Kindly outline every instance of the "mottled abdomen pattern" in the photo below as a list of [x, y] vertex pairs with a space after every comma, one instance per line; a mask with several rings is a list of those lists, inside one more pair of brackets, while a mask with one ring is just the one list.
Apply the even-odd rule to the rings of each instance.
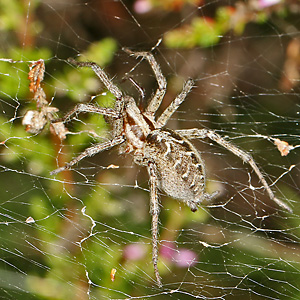
[[166, 129], [158, 129], [151, 132], [146, 139], [144, 151], [144, 157], [152, 161], [155, 166], [155, 170], [159, 183], [159, 188], [171, 197], [182, 201], [191, 208], [192, 211], [196, 211], [200, 202], [209, 197], [205, 192], [205, 171], [204, 164], [196, 148], [185, 138], [172, 130]]

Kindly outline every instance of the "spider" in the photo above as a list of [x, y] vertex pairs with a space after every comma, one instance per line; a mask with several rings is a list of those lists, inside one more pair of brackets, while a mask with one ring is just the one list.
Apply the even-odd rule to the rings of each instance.
[[156, 119], [155, 114], [160, 106], [166, 92], [167, 83], [158, 63], [151, 52], [134, 52], [128, 49], [124, 49], [129, 55], [147, 60], [151, 67], [157, 80], [158, 88], [143, 112], [140, 110], [132, 97], [124, 94], [112, 81], [100, 66], [93, 62], [78, 62], [73, 59], [69, 59], [70, 63], [78, 67], [88, 67], [92, 69], [106, 87], [116, 98], [114, 108], [104, 108], [89, 104], [80, 104], [64, 116], [63, 122], [69, 121], [73, 114], [84, 112], [100, 114], [110, 118], [112, 127], [112, 136], [110, 140], [93, 145], [65, 165], [51, 172], [52, 175], [70, 168], [81, 160], [103, 151], [122, 144], [121, 153], [132, 153], [135, 163], [147, 168], [149, 176], [150, 198], [150, 212], [152, 216], [151, 230], [152, 234], [152, 256], [154, 272], [158, 286], [162, 287], [162, 283], [158, 268], [158, 219], [160, 210], [158, 189], [169, 196], [185, 203], [193, 212], [197, 211], [198, 207], [202, 202], [211, 200], [218, 193], [209, 194], [205, 192], [206, 182], [205, 166], [200, 154], [190, 140], [208, 138], [222, 146], [237, 156], [252, 167], [270, 198], [286, 210], [291, 211], [289, 207], [274, 196], [272, 191], [251, 155], [245, 152], [222, 137], [213, 130], [196, 128], [192, 129], [174, 130], [165, 128], [166, 123], [184, 100], [193, 87], [194, 83], [192, 79], [188, 79], [184, 84], [182, 90], [166, 109]]

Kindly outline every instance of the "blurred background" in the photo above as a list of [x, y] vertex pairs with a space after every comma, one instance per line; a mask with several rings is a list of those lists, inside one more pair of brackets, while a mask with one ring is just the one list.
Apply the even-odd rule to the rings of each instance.
[[[0, 0], [0, 173], [0, 299], [232, 299], [300, 299], [299, 197], [299, 148], [300, 0], [205, 1], [201, 0], [146, 0], [124, 1], [106, 0], [78, 1]], [[51, 120], [61, 117], [79, 103], [88, 103], [113, 108], [114, 99], [90, 68], [75, 68], [66, 60], [71, 57], [79, 61], [93, 61], [99, 64], [125, 93], [133, 96], [142, 110], [158, 86], [153, 73], [146, 61], [128, 56], [124, 49], [151, 51], [159, 63], [168, 83], [168, 90], [158, 113], [162, 112], [181, 90], [185, 79], [195, 79], [195, 87], [168, 123], [171, 129], [208, 128], [215, 130], [226, 139], [252, 155], [277, 197], [293, 209], [290, 213], [271, 201], [252, 169], [227, 150], [209, 140], [193, 141], [205, 161], [207, 177], [207, 192], [219, 191], [218, 196], [195, 213], [177, 201], [161, 195], [159, 271], [162, 277], [163, 289], [158, 289], [154, 276], [151, 249], [151, 217], [149, 213], [149, 192], [147, 171], [133, 164], [132, 155], [120, 155], [116, 148], [83, 160], [71, 170], [53, 176], [50, 172], [66, 163], [92, 144], [104, 141], [110, 137], [110, 126], [107, 119], [95, 114], [79, 114], [58, 128], [51, 125]], [[34, 123], [32, 115], [37, 116], [41, 123]]]

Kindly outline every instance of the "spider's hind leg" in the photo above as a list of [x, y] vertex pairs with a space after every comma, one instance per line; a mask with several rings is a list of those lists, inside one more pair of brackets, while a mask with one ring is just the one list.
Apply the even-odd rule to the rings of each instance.
[[161, 277], [160, 277], [158, 269], [158, 224], [159, 220], [158, 219], [160, 210], [159, 206], [158, 191], [158, 179], [156, 175], [155, 169], [155, 165], [153, 163], [149, 163], [148, 170], [149, 175], [150, 179], [150, 212], [152, 216], [152, 229], [151, 227], [152, 233], [152, 256], [154, 271], [157, 283], [159, 287], [162, 287]]
[[225, 139], [214, 131], [213, 130], [203, 129], [193, 128], [195, 129], [176, 130], [176, 132], [189, 139], [194, 139], [198, 138], [202, 139], [204, 138], [208, 138], [213, 141], [220, 145], [238, 157], [244, 162], [249, 164], [252, 168], [265, 189], [270, 199], [276, 203], [279, 206], [292, 213], [292, 209], [285, 203], [276, 197], [275, 196], [269, 185], [260, 170], [256, 163], [250, 154], [240, 149], [236, 146]]

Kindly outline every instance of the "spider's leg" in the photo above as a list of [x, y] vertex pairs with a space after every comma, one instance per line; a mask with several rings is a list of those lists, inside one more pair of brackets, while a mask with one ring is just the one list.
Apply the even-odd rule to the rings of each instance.
[[185, 99], [187, 95], [191, 90], [193, 86], [194, 82], [192, 79], [188, 79], [184, 84], [182, 91], [177, 96], [163, 112], [160, 116], [157, 121], [157, 123], [160, 128], [164, 126], [166, 126], [165, 125], [169, 119], [178, 108]]
[[70, 168], [81, 160], [85, 158], [86, 157], [90, 157], [100, 152], [111, 148], [124, 142], [125, 138], [123, 136], [119, 136], [112, 139], [113, 140], [107, 142], [99, 143], [88, 148], [83, 152], [68, 163], [66, 165], [56, 169], [50, 173], [50, 175], [54, 175], [60, 172]]
[[100, 79], [106, 87], [117, 99], [121, 99], [122, 98], [122, 94], [121, 90], [117, 87], [107, 75], [104, 71], [99, 65], [94, 62], [78, 62], [75, 60], [69, 57], [68, 62], [78, 67], [90, 67]]
[[158, 188], [158, 179], [155, 173], [155, 167], [153, 163], [149, 163], [148, 168], [149, 175], [150, 179], [150, 212], [152, 216], [152, 255], [154, 271], [158, 286], [161, 287], [162, 285], [161, 279], [159, 273], [157, 264], [158, 262], [158, 222], [159, 222], [158, 218], [160, 209], [159, 210]]
[[244, 151], [240, 149], [236, 146], [226, 140], [218, 134], [212, 130], [203, 129], [199, 129], [195, 128], [196, 129], [179, 130], [175, 130], [180, 134], [190, 139], [201, 138], [208, 138], [222, 146], [231, 152], [250, 165], [257, 175], [259, 179], [263, 185], [268, 194], [270, 199], [274, 201], [278, 205], [290, 212], [293, 210], [286, 204], [277, 198], [276, 198], [274, 194], [257, 165], [251, 155]]
[[54, 120], [53, 122], [61, 121], [63, 122], [68, 121], [71, 117], [73, 115], [82, 112], [88, 112], [95, 113], [107, 116], [114, 118], [116, 118], [120, 115], [113, 109], [109, 108], [98, 107], [90, 104], [78, 104], [69, 112], [62, 118], [58, 120]]
[[157, 89], [155, 94], [150, 101], [145, 110], [145, 112], [151, 114], [149, 115], [154, 115], [154, 114], [157, 110], [159, 107], [166, 92], [166, 88], [167, 84], [166, 80], [163, 74], [159, 65], [152, 54], [148, 52], [135, 52], [130, 50], [126, 48], [123, 49], [123, 50], [133, 56], [138, 57], [142, 57], [146, 59], [150, 65], [155, 75], [158, 85], [158, 89]]
[[[72, 64], [78, 67], [90, 67], [95, 73], [106, 87], [116, 98], [114, 109], [115, 113], [121, 114], [123, 110], [124, 106], [124, 101], [123, 97], [122, 92], [112, 81], [107, 75], [101, 67], [94, 62], [78, 62], [75, 60], [69, 57], [68, 61]], [[123, 123], [121, 119], [116, 119], [113, 123], [113, 137], [116, 137], [121, 134]]]

